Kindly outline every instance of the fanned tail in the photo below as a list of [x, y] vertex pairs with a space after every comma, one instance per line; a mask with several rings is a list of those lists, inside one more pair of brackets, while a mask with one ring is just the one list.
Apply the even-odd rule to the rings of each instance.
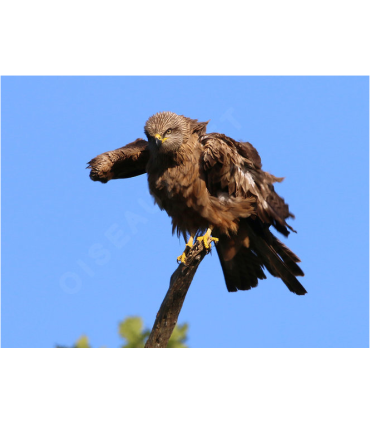
[[[297, 279], [296, 276], [305, 276], [302, 270], [297, 264], [299, 258], [271, 233], [268, 228], [261, 226], [259, 222], [247, 221], [243, 219], [238, 234], [230, 238], [222, 235], [218, 244], [217, 249], [224, 275], [227, 288], [229, 292], [234, 292], [238, 290], [247, 290], [257, 286], [258, 281], [266, 278], [263, 269], [266, 268], [273, 276], [281, 278], [289, 290], [298, 295], [303, 295], [307, 293], [305, 289]], [[238, 244], [239, 248], [234, 256], [231, 251]]]

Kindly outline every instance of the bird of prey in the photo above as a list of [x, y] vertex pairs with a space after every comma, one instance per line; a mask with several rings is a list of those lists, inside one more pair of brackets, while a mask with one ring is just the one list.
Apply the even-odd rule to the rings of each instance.
[[298, 264], [301, 260], [270, 231], [271, 226], [286, 237], [293, 228], [287, 224], [286, 219], [293, 216], [284, 200], [275, 192], [273, 184], [283, 180], [263, 171], [260, 157], [256, 149], [248, 142], [238, 142], [221, 133], [206, 133], [207, 122], [203, 122], [170, 112], [160, 112], [150, 117], [145, 124], [144, 131], [148, 141], [140, 138], [124, 147], [101, 154], [88, 163], [92, 180], [104, 183], [112, 179], [128, 178], [147, 173], [150, 192], [160, 208], [165, 210], [172, 219], [173, 232], [183, 236], [186, 242], [185, 251], [177, 259], [185, 264], [188, 252], [196, 239], [209, 249], [214, 241], [222, 267], [228, 291], [247, 290], [257, 286], [258, 281], [266, 278], [264, 268], [274, 276], [281, 278], [290, 291], [302, 296], [307, 292], [295, 276], [305, 276]]

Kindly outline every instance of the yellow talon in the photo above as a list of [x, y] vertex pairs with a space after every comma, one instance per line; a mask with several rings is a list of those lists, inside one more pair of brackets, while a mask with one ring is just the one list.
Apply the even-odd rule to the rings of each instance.
[[[219, 239], [211, 236], [212, 227], [210, 227], [203, 236], [197, 237], [197, 242], [203, 242], [204, 246], [207, 250], [211, 248], [211, 244], [213, 240], [215, 243], [219, 241]], [[189, 239], [188, 243], [186, 244], [184, 252], [181, 255], [177, 257], [177, 262], [180, 263], [186, 264], [186, 260], [187, 254], [189, 251], [193, 246], [194, 237], [192, 235]]]
[[180, 263], [186, 264], [186, 258], [187, 254], [189, 251], [193, 246], [193, 236], [190, 236], [188, 243], [186, 244], [184, 252], [183, 251], [182, 255], [181, 255], [177, 257], [177, 262]]
[[207, 241], [207, 239], [206, 235], [202, 236], [201, 236], [197, 238], [197, 240], [200, 244], [202, 241], [206, 249], [209, 249], [210, 247]]
[[177, 257], [177, 262], [180, 263], [186, 264], [186, 255], [185, 251], [182, 253], [183, 254]]
[[211, 247], [211, 243], [212, 241], [216, 243], [217, 241], [218, 243], [219, 239], [211, 236], [211, 232], [212, 228], [209, 228], [205, 234], [204, 236], [197, 237], [197, 241], [199, 242], [203, 242], [204, 246], [206, 249], [210, 249]]

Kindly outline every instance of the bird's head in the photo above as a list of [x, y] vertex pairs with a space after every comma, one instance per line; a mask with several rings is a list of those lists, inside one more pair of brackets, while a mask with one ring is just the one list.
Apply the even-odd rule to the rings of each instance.
[[178, 115], [172, 112], [159, 112], [148, 119], [145, 125], [144, 130], [149, 142], [149, 146], [153, 149], [155, 149], [164, 153], [168, 153], [177, 151], [183, 143], [187, 141], [191, 135], [195, 132], [197, 126], [198, 130], [199, 130], [201, 124], [205, 133], [205, 127], [207, 123], [198, 123], [196, 120], [193, 120], [181, 115]]

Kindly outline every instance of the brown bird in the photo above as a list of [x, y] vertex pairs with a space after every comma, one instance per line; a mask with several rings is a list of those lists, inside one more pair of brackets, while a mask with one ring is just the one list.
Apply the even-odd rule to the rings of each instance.
[[182, 234], [187, 241], [185, 250], [178, 260], [186, 264], [186, 256], [196, 237], [208, 249], [214, 240], [222, 267], [228, 291], [247, 290], [258, 285], [258, 279], [265, 279], [264, 267], [274, 276], [281, 278], [289, 290], [299, 295], [304, 295], [306, 291], [295, 276], [305, 276], [298, 264], [299, 258], [269, 231], [271, 225], [286, 237], [293, 228], [286, 223], [286, 219], [293, 216], [284, 200], [274, 190], [273, 183], [284, 180], [263, 171], [259, 154], [249, 142], [238, 142], [220, 133], [206, 133], [207, 122], [201, 122], [170, 112], [160, 112], [149, 118], [144, 128], [148, 141], [139, 139], [121, 148], [101, 154], [89, 162], [90, 179], [105, 183], [111, 179], [128, 178], [147, 173], [150, 192], [160, 208], [165, 210], [172, 219], [173, 233]]

